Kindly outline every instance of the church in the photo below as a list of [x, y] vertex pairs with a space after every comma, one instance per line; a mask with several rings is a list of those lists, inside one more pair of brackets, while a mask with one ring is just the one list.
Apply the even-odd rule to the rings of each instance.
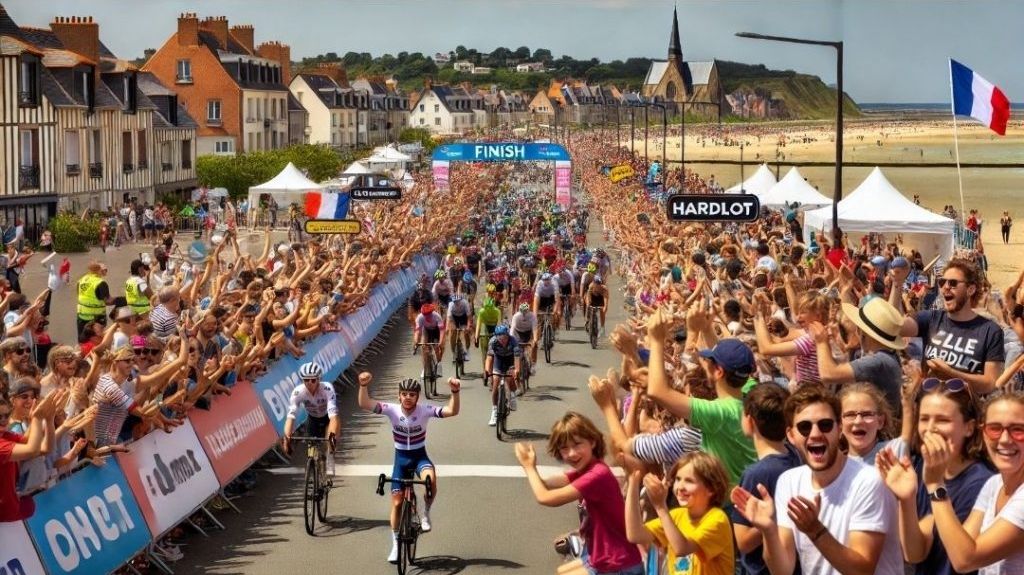
[[686, 113], [708, 119], [720, 119], [723, 99], [717, 64], [715, 60], [684, 62], [679, 33], [677, 12], [674, 8], [672, 27], [668, 51], [668, 59], [652, 61], [640, 92], [645, 99], [666, 104], [677, 113], [681, 107], [685, 106]]

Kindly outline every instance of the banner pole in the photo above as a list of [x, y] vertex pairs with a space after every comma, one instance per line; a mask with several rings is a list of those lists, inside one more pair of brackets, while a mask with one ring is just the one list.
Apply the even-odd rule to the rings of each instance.
[[954, 89], [952, 79], [952, 60], [950, 57], [949, 62], [949, 78], [951, 98], [951, 109], [953, 120], [955, 159], [957, 170], [959, 195], [961, 206], [960, 219], [962, 225], [965, 220], [965, 205], [963, 193], [962, 178], [958, 144], [958, 133], [955, 106], [955, 100]]

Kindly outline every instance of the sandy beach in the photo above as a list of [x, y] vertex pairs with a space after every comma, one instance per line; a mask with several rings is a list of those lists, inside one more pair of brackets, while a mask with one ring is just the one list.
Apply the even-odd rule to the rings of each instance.
[[[760, 163], [766, 162], [782, 178], [790, 169], [786, 162], [832, 162], [835, 156], [834, 123], [798, 126], [775, 124], [755, 125], [687, 126], [686, 166], [706, 179], [712, 177], [727, 188], [741, 181], [740, 165], [705, 164], [701, 160], [740, 160], [740, 141], [743, 145], [744, 175], [748, 178]], [[989, 277], [995, 285], [1004, 286], [1014, 281], [1020, 270], [1019, 259], [1024, 240], [1024, 169], [998, 168], [971, 168], [962, 170], [964, 204], [967, 209], [978, 209], [983, 220], [982, 239], [990, 264]], [[844, 162], [915, 163], [954, 163], [952, 121], [923, 120], [915, 122], [851, 122], [844, 129]], [[1001, 137], [975, 122], [958, 121], [960, 161], [964, 163], [1024, 163], [1024, 123], [1015, 120], [1007, 129], [1007, 136]], [[956, 169], [951, 167], [885, 167], [882, 172], [909, 199], [919, 194], [922, 206], [940, 213], [946, 204], [952, 204], [959, 212], [960, 204]], [[829, 167], [800, 167], [800, 173], [826, 196], [833, 194], [834, 168]], [[843, 193], [849, 193], [864, 180], [872, 168], [845, 166], [843, 173]], [[1002, 244], [998, 221], [1003, 210], [1008, 210], [1015, 221], [1009, 244]], [[651, 125], [648, 153], [652, 158], [662, 158], [660, 127]], [[670, 164], [680, 161], [680, 143], [677, 130], [674, 137], [670, 131], [667, 155]], [[644, 154], [643, 131], [639, 130], [634, 146], [638, 153]], [[630, 145], [628, 128], [620, 133], [626, 148]]]

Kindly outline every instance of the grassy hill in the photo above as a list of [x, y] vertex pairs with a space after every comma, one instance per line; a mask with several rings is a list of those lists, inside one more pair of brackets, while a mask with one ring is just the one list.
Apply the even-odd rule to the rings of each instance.
[[[727, 94], [740, 90], [746, 92], [769, 93], [772, 99], [782, 101], [790, 119], [829, 119], [835, 117], [835, 89], [828, 86], [817, 76], [802, 74], [789, 70], [781, 71], [768, 69], [763, 65], [751, 65], [719, 60], [718, 65], [723, 91]], [[862, 115], [857, 105], [848, 95], [844, 95], [844, 115], [851, 117], [858, 117]]]

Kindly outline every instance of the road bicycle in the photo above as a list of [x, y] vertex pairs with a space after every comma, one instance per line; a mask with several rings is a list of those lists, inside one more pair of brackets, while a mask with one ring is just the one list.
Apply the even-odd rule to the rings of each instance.
[[[510, 399], [510, 391], [507, 384], [508, 374], [499, 374], [498, 395], [496, 409], [496, 435], [498, 440], [502, 441], [504, 435], [508, 435], [507, 428], [507, 419], [511, 410], [509, 405]], [[487, 374], [486, 379], [490, 381], [493, 374]]]
[[571, 331], [571, 322], [574, 312], [570, 296], [562, 296], [562, 313], [564, 320], [566, 331]]
[[333, 487], [333, 479], [328, 476], [326, 466], [327, 451], [323, 445], [331, 440], [321, 437], [292, 437], [291, 440], [307, 443], [307, 460], [305, 468], [304, 497], [304, 520], [306, 533], [313, 536], [315, 528], [315, 524], [318, 519], [322, 523], [326, 522], [329, 492]]
[[400, 483], [402, 496], [397, 537], [398, 548], [397, 569], [399, 575], [405, 575], [410, 565], [415, 565], [416, 557], [417, 540], [422, 531], [418, 510], [418, 503], [414, 485], [425, 485], [427, 501], [433, 498], [433, 489], [429, 478], [423, 480], [403, 479], [389, 477], [380, 473], [376, 493], [381, 496], [385, 495], [385, 482]]
[[427, 353], [427, 364], [424, 368], [423, 377], [423, 384], [424, 394], [427, 399], [434, 398], [438, 396], [436, 389], [436, 382], [438, 378], [438, 362], [436, 358], [436, 347], [442, 345], [441, 341], [416, 344], [416, 347], [426, 347], [423, 353]]
[[466, 351], [464, 340], [464, 334], [467, 328], [457, 328], [455, 331], [455, 335], [456, 341], [454, 363], [455, 361], [455, 378], [463, 378], [465, 375], [465, 362], [464, 358]]
[[519, 373], [518, 384], [519, 389], [518, 392], [520, 396], [524, 395], [528, 389], [529, 385], [530, 371], [532, 366], [529, 359], [530, 353], [530, 343], [522, 346], [521, 368]]
[[547, 363], [551, 363], [551, 353], [554, 343], [554, 335], [553, 328], [551, 324], [551, 320], [552, 314], [549, 312], [543, 312], [538, 315], [542, 318], [541, 341], [541, 345], [544, 352], [545, 362]]
[[595, 307], [589, 306], [587, 308], [587, 318], [586, 329], [588, 333], [590, 343], [592, 348], [596, 349], [598, 345], [599, 331], [599, 309]]

